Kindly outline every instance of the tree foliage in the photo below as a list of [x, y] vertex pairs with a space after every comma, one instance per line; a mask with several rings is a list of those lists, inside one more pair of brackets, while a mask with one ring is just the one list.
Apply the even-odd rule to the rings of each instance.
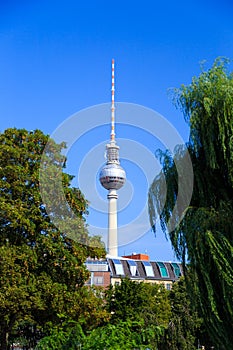
[[[124, 277], [119, 285], [110, 286], [106, 292], [106, 305], [107, 309], [112, 315], [111, 321], [116, 324], [120, 318], [123, 322], [129, 319], [134, 320], [139, 320], [142, 318], [149, 323], [152, 323], [156, 325], [166, 325], [170, 315], [170, 308], [168, 294], [163, 285], [142, 283], [138, 283]], [[151, 318], [153, 314], [153, 321]]]
[[85, 350], [103, 350], [107, 349], [118, 350], [124, 349], [126, 350], [141, 349], [145, 349], [145, 346], [141, 345], [142, 344], [141, 339], [141, 335], [139, 331], [140, 329], [140, 324], [134, 320], [134, 322], [130, 321], [123, 321], [119, 320], [118, 324], [109, 323], [104, 326], [94, 329], [85, 340], [83, 348]]
[[[91, 324], [104, 315], [98, 305], [98, 298], [83, 286], [89, 275], [84, 263], [88, 256], [100, 256], [105, 253], [98, 238], [95, 238], [95, 243], [100, 243], [98, 249], [92, 247], [85, 222], [84, 215], [87, 211], [87, 202], [79, 189], [71, 187], [72, 176], [62, 172], [62, 180], [63, 192], [73, 213], [74, 220], [70, 223], [63, 223], [64, 231], [58, 230], [52, 221], [42, 200], [39, 185], [39, 171], [41, 164], [41, 157], [49, 138], [38, 130], [29, 132], [23, 129], [8, 129], [0, 135], [0, 271], [1, 275], [0, 286], [0, 317], [1, 349], [6, 349], [9, 335], [14, 326], [22, 321], [27, 320], [35, 324], [43, 330], [51, 323], [55, 324], [60, 322], [58, 314], [63, 313], [69, 315], [77, 320], [81, 320], [83, 324], [89, 319]], [[52, 186], [48, 188], [48, 195], [52, 197], [57, 182], [55, 174], [65, 165], [65, 160], [62, 155], [63, 143], [59, 145], [50, 140], [50, 153], [46, 155], [48, 162], [53, 163], [50, 181], [54, 181]], [[59, 206], [59, 201], [55, 205]], [[100, 315], [96, 316], [100, 310]]]
[[122, 279], [120, 285], [110, 286], [106, 293], [106, 306], [111, 315], [111, 324], [118, 326], [120, 321], [130, 324], [132, 333], [141, 334], [137, 339], [137, 345], [150, 347], [152, 349], [156, 348], [157, 344], [168, 324], [171, 313], [171, 310], [167, 291], [163, 285], [142, 283], [138, 283], [127, 279]]
[[51, 332], [49, 336], [47, 336], [40, 340], [35, 349], [36, 350], [74, 350], [81, 349], [81, 344], [83, 344], [85, 340], [85, 336], [80, 324], [75, 322], [67, 322], [61, 327], [55, 327]]
[[197, 349], [198, 343], [198, 337], [202, 321], [198, 316], [198, 314], [191, 302], [186, 289], [186, 285], [185, 281], [182, 276], [176, 283], [174, 283], [173, 287], [169, 294], [169, 298], [171, 305], [171, 316], [169, 320], [169, 324], [158, 346], [159, 350], [193, 350]]
[[122, 349], [129, 350], [144, 350], [148, 349], [155, 350], [187, 350], [196, 349], [195, 344], [198, 344], [197, 337], [201, 321], [198, 317], [196, 311], [194, 311], [190, 301], [187, 297], [186, 285], [184, 279], [181, 278], [179, 282], [174, 283], [172, 291], [166, 291], [163, 285], [152, 285], [144, 283], [137, 283], [128, 279], [123, 279], [120, 285], [110, 286], [106, 292], [106, 298], [102, 301], [108, 311], [109, 316], [108, 320], [83, 332], [80, 324], [73, 323], [68, 320], [63, 322], [60, 326], [53, 329], [49, 336], [44, 337], [39, 343], [36, 349], [41, 350], [47, 350], [78, 349], [79, 347], [84, 350], [103, 350], [107, 349], [118, 350]]
[[[233, 76], [227, 69], [227, 61], [223, 59], [217, 59], [209, 70], [203, 70], [199, 77], [194, 77], [191, 84], [175, 90], [174, 98], [178, 107], [182, 110], [186, 120], [190, 126], [190, 137], [187, 147], [192, 160], [194, 175], [194, 185], [191, 203], [182, 222], [176, 229], [169, 233], [171, 241], [178, 257], [184, 260], [187, 255], [191, 271], [191, 278], [186, 278], [192, 292], [192, 297], [197, 303], [203, 317], [210, 336], [215, 346], [220, 349], [229, 349], [233, 341], [233, 337], [231, 329], [233, 322], [233, 227], [231, 222], [233, 206]], [[159, 212], [163, 228], [165, 230], [173, 209], [177, 196], [177, 185], [178, 177], [175, 164], [169, 153], [165, 153], [162, 158], [163, 166], [163, 172], [155, 178], [149, 193], [149, 207], [151, 222], [154, 223], [156, 212]], [[162, 209], [160, 195], [164, 196], [164, 188], [163, 173], [167, 181], [167, 195], [165, 205]], [[182, 147], [177, 147], [180, 159], [186, 155]], [[177, 212], [177, 223], [182, 213]]]

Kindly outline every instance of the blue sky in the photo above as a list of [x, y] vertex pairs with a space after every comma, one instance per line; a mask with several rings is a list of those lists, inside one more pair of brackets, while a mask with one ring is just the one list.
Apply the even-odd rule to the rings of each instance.
[[[219, 56], [233, 57], [233, 4], [229, 1], [166, 1], [162, 2], [152, 1], [84, 1], [29, 1], [0, 1], [0, 131], [10, 127], [25, 128], [29, 130], [39, 128], [47, 134], [52, 134], [57, 127], [72, 115], [86, 108], [111, 101], [111, 59], [116, 58], [116, 101], [141, 105], [157, 111], [169, 121], [186, 141], [188, 137], [188, 126], [184, 123], [182, 113], [174, 108], [167, 89], [190, 83], [192, 76], [200, 74], [200, 61], [206, 60], [206, 67], [210, 66], [215, 58]], [[123, 159], [122, 164], [126, 169], [129, 183], [123, 193], [119, 192], [119, 207], [129, 206], [119, 214], [119, 224], [124, 223], [140, 211], [139, 203], [145, 203], [148, 186], [143, 179], [143, 169], [129, 159]], [[77, 141], [68, 156], [68, 171], [76, 175], [87, 153], [92, 151], [91, 160], [96, 145], [100, 145], [97, 151], [101, 153], [109, 133], [108, 127], [100, 125]], [[127, 254], [133, 251], [148, 252], [153, 260], [175, 260], [169, 243], [164, 240], [163, 234], [158, 232], [156, 239], [151, 231], [139, 239], [120, 248], [120, 254]], [[148, 148], [153, 153], [160, 146], [158, 141], [135, 128], [118, 125], [117, 137], [133, 140]], [[106, 216], [90, 206], [90, 215], [87, 220], [90, 225], [96, 224], [101, 227], [108, 224]], [[103, 203], [107, 194], [97, 183], [87, 176], [88, 188], [95, 187]], [[94, 180], [97, 176], [97, 170], [93, 168]], [[127, 196], [130, 192], [131, 201], [127, 204]], [[120, 196], [125, 202], [120, 205]], [[123, 143], [121, 151], [124, 154]]]

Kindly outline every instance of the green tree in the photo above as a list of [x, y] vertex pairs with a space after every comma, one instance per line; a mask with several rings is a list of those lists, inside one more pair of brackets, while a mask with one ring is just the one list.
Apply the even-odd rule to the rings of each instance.
[[114, 324], [110, 323], [104, 326], [94, 329], [86, 338], [82, 347], [83, 350], [103, 350], [107, 349], [116, 350], [124, 350], [145, 349], [146, 346], [141, 345], [141, 335], [139, 331], [140, 329], [140, 323], [136, 322], [128, 321], [123, 321], [119, 320], [118, 324]]
[[[178, 106], [183, 112], [186, 120], [190, 126], [190, 137], [187, 147], [192, 160], [194, 175], [194, 185], [191, 203], [182, 222], [169, 235], [177, 256], [185, 261], [187, 255], [191, 273], [191, 278], [186, 279], [192, 294], [192, 301], [196, 301], [215, 348], [220, 349], [230, 349], [233, 342], [232, 326], [233, 322], [233, 228], [232, 224], [233, 196], [233, 74], [228, 72], [226, 60], [218, 59], [208, 71], [202, 71], [199, 77], [194, 77], [191, 84], [175, 90], [175, 100]], [[164, 195], [164, 182], [162, 173], [156, 177], [150, 189], [149, 196], [149, 207], [151, 222], [154, 226], [156, 212], [161, 213], [160, 217], [164, 232], [171, 217], [178, 191], [177, 185], [178, 177], [175, 163], [167, 151], [162, 157], [163, 169], [167, 183], [167, 199], [163, 210], [161, 199]], [[175, 157], [182, 160], [186, 155], [180, 146]], [[175, 219], [177, 223], [182, 214], [177, 211]]]
[[1, 343], [2, 349], [7, 348], [8, 338], [11, 330], [16, 322], [21, 318], [26, 316], [29, 317], [28, 309], [43, 308], [43, 305], [40, 298], [36, 292], [36, 288], [37, 284], [34, 276], [30, 276], [30, 265], [34, 265], [36, 260], [33, 251], [28, 247], [11, 247], [7, 246], [0, 246], [0, 273], [1, 277], [0, 282], [0, 311], [1, 317], [0, 321], [1, 337]]
[[151, 347], [152, 349], [156, 349], [156, 345], [168, 324], [171, 313], [170, 305], [168, 296], [168, 292], [163, 285], [156, 284], [138, 283], [125, 278], [121, 281], [120, 285], [110, 286], [106, 293], [106, 305], [107, 309], [112, 315], [110, 320], [113, 325], [117, 325], [121, 322], [125, 322], [134, 325], [131, 329], [132, 333], [140, 334], [141, 338], [137, 340], [137, 344]]
[[75, 322], [66, 322], [63, 326], [62, 328], [58, 327], [54, 328], [49, 336], [47, 336], [40, 340], [35, 349], [38, 350], [75, 350], [83, 348], [81, 347], [85, 340], [85, 336], [83, 332], [82, 328], [80, 324]]
[[198, 336], [202, 321], [198, 316], [198, 314], [191, 302], [188, 293], [186, 289], [186, 285], [185, 281], [182, 276], [176, 283], [174, 283], [173, 287], [169, 294], [169, 298], [170, 300], [172, 313], [169, 321], [169, 325], [164, 334], [158, 346], [159, 350], [195, 350], [198, 345]]
[[[92, 243], [93, 239], [89, 238], [84, 216], [87, 211], [87, 202], [79, 189], [70, 187], [72, 176], [62, 172], [65, 165], [65, 159], [62, 155], [63, 143], [59, 145], [51, 140], [42, 165], [41, 159], [45, 146], [48, 142], [48, 137], [38, 130], [29, 132], [23, 129], [8, 129], [0, 135], [0, 247], [1, 252], [0, 259], [0, 316], [1, 350], [7, 349], [8, 338], [14, 326], [24, 320], [28, 320], [43, 329], [60, 322], [59, 314], [64, 313], [84, 322], [85, 315], [85, 304], [94, 323], [96, 312], [99, 299], [93, 295], [83, 285], [90, 275], [84, 264], [87, 256], [102, 256], [105, 252], [98, 237], [93, 240], [100, 245], [96, 250]], [[53, 198], [58, 184], [57, 175], [61, 176], [62, 192], [69, 204], [69, 209], [66, 204], [60, 205], [58, 197], [53, 209], [45, 206], [42, 200], [39, 185], [39, 171], [41, 166], [47, 166], [50, 165], [48, 177], [47, 195]], [[62, 214], [68, 209], [72, 218], [67, 223], [63, 222], [62, 230], [57, 229], [50, 217], [62, 221]], [[89, 301], [90, 296], [93, 302], [92, 306]], [[56, 212], [56, 206], [61, 210]], [[42, 171], [42, 176], [46, 176]]]

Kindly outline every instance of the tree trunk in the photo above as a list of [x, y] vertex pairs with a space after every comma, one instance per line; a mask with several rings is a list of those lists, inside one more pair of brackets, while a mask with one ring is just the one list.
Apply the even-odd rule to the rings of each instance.
[[8, 350], [8, 341], [9, 335], [8, 328], [4, 327], [3, 328], [1, 332], [1, 341], [0, 350]]
[[16, 313], [14, 316], [13, 314], [9, 322], [6, 322], [5, 320], [1, 322], [0, 327], [1, 331], [0, 332], [1, 337], [0, 340], [0, 350], [9, 350], [10, 346], [9, 341], [9, 336], [16, 319]]

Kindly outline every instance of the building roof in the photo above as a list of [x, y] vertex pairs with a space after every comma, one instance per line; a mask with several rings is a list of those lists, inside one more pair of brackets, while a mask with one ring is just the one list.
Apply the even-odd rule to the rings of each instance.
[[143, 259], [133, 259], [126, 257], [113, 257], [107, 256], [107, 258], [103, 260], [99, 260], [89, 259], [86, 262], [87, 268], [91, 271], [110, 271], [111, 278], [121, 278], [128, 277], [135, 280], [174, 281], [177, 280], [183, 273], [182, 267], [180, 263], [171, 262], [153, 261], [148, 260], [143, 257]]

